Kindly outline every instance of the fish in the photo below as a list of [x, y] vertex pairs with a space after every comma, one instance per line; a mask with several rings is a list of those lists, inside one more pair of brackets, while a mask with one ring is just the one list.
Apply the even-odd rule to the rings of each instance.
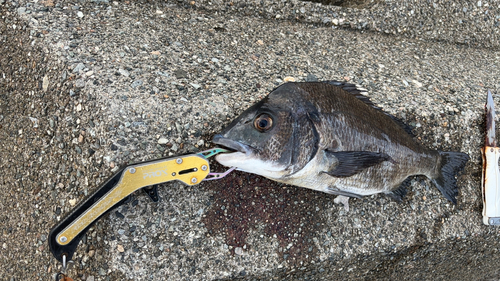
[[385, 112], [368, 99], [366, 90], [353, 84], [334, 80], [315, 82], [288, 82], [277, 87], [264, 98], [243, 112], [218, 134], [214, 136], [212, 142], [231, 150], [231, 152], [217, 155], [215, 160], [225, 166], [234, 167], [238, 170], [259, 175], [278, 182], [311, 189], [339, 196], [333, 202], [342, 203], [347, 211], [349, 207], [348, 199], [383, 193], [401, 202], [413, 177], [422, 175], [427, 177], [450, 202], [457, 203], [458, 190], [456, 177], [470, 159], [466, 153], [435, 150], [427, 148], [415, 140], [410, 128], [397, 118]]

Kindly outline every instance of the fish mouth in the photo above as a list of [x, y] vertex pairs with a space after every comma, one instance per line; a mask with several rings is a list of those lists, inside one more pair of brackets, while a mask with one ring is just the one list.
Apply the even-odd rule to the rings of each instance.
[[255, 149], [250, 146], [241, 143], [224, 137], [220, 134], [216, 134], [213, 138], [212, 142], [234, 151], [243, 153], [247, 155], [250, 155]]
[[286, 167], [278, 163], [264, 159], [259, 154], [259, 150], [251, 146], [224, 137], [220, 134], [216, 134], [213, 139], [212, 142], [230, 150], [230, 153], [222, 153], [215, 156], [215, 160], [220, 164], [227, 167], [235, 167], [237, 170], [260, 175], [274, 179], [277, 179], [282, 177], [286, 171]]

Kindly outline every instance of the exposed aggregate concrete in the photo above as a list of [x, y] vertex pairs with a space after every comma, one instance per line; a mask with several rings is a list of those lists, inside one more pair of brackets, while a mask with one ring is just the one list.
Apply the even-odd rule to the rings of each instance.
[[138, 191], [130, 202], [112, 212], [89, 231], [78, 248], [68, 274], [76, 280], [131, 280], [300, 279], [304, 280], [339, 279], [454, 279], [463, 280], [497, 278], [499, 229], [481, 225], [481, 163], [479, 149], [483, 143], [483, 111], [486, 89], [500, 89], [498, 41], [499, 6], [497, 2], [392, 1], [365, 3], [361, 9], [324, 6], [317, 3], [291, 1], [174, 1], [159, 2], [57, 1], [0, 1], [0, 171], [0, 230], [0, 275], [3, 280], [48, 280], [61, 268], [48, 250], [47, 237], [50, 228], [123, 164], [199, 151], [213, 146], [209, 139], [240, 113], [291, 76], [299, 81], [335, 79], [351, 81], [368, 89], [371, 100], [413, 127], [416, 137], [429, 148], [467, 152], [472, 158], [459, 180], [460, 196], [454, 207], [427, 180], [416, 178], [405, 201], [401, 205], [381, 195], [352, 200], [348, 214], [329, 195], [283, 185], [242, 173], [233, 173], [225, 180], [187, 187], [177, 183], [163, 184], [159, 190], [162, 200], [155, 204]]

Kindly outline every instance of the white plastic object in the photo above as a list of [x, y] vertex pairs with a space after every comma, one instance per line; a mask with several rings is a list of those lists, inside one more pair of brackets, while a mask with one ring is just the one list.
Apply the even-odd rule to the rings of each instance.
[[500, 147], [492, 147], [486, 146], [482, 149], [483, 163], [482, 184], [483, 206], [483, 223], [486, 225], [500, 225], [500, 172], [498, 162], [500, 155]]

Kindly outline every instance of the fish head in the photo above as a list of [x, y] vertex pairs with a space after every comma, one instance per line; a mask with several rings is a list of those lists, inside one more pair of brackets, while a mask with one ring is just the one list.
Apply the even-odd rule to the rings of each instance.
[[265, 98], [245, 111], [221, 132], [213, 138], [213, 142], [224, 147], [234, 150], [234, 152], [216, 155], [216, 160], [224, 166], [235, 167], [239, 170], [264, 176], [273, 179], [279, 179], [295, 171], [299, 163], [298, 158], [303, 135], [298, 134], [297, 126], [306, 129], [300, 121], [301, 117], [297, 112], [297, 108], [296, 87], [291, 83], [287, 83], [273, 91]]

